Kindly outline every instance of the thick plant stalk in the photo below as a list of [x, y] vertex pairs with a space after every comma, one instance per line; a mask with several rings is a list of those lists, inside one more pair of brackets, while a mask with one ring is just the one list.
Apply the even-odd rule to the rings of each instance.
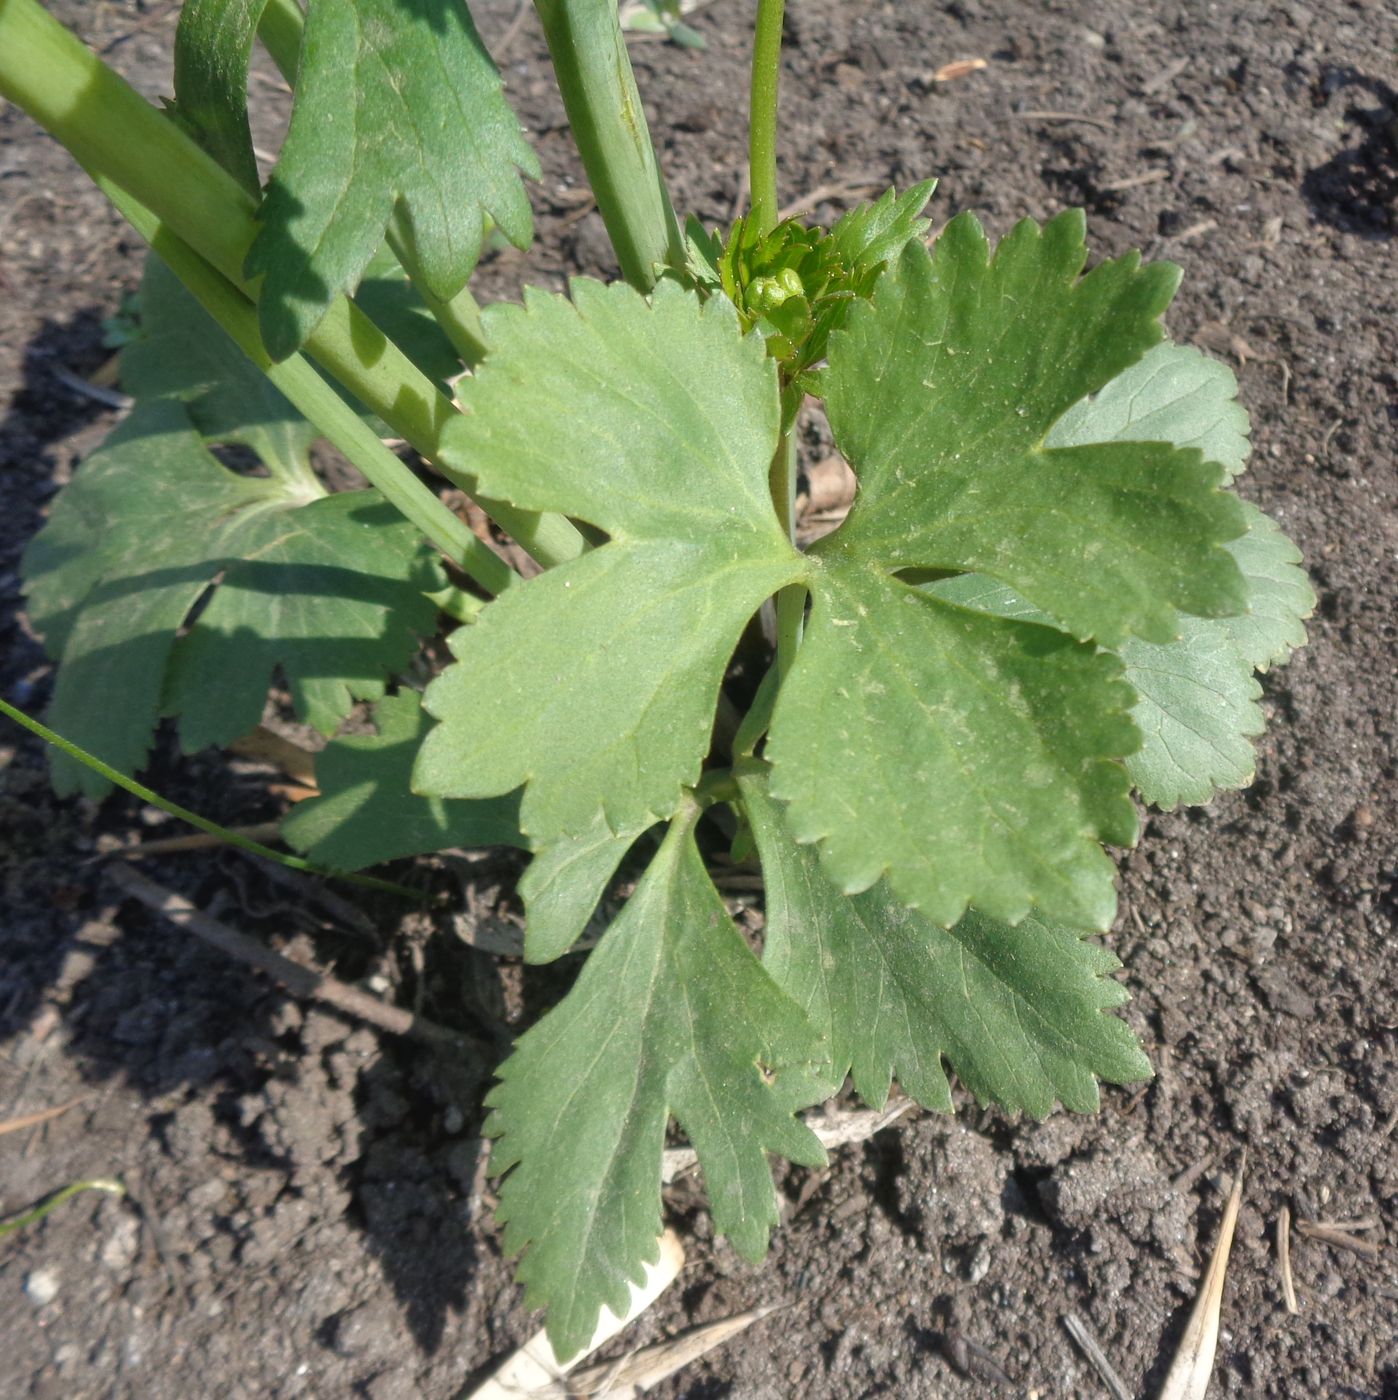
[[[243, 262], [255, 232], [253, 197], [211, 157], [145, 100], [33, 0], [0, 0], [0, 94], [15, 102], [68, 148], [83, 166], [121, 187], [244, 293]], [[447, 398], [349, 299], [338, 297], [305, 347], [313, 358], [431, 462], [439, 461], [442, 429], [457, 412]], [[505, 503], [480, 498], [480, 505], [543, 565], [550, 566], [578, 556], [586, 546], [579, 532], [564, 518], [519, 511]]]
[[471, 530], [400, 462], [361, 418], [298, 354], [276, 364], [268, 359], [258, 337], [256, 311], [253, 304], [151, 214], [102, 175], [94, 180], [116, 207], [250, 359], [313, 425], [362, 472], [372, 484], [447, 557], [489, 593], [499, 594], [518, 577], [509, 565], [472, 534]]
[[684, 248], [677, 221], [659, 169], [619, 22], [616, 0], [535, 0], [572, 131], [625, 280], [645, 293], [654, 285], [656, 265], [683, 266]]

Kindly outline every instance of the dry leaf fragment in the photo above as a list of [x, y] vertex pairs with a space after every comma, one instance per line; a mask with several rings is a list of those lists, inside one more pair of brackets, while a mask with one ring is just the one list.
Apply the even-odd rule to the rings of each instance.
[[542, 1328], [523, 1346], [509, 1356], [487, 1381], [470, 1394], [467, 1400], [517, 1400], [521, 1397], [568, 1393], [552, 1389], [557, 1382], [589, 1355], [615, 1336], [649, 1307], [677, 1276], [684, 1261], [684, 1250], [676, 1234], [668, 1229], [660, 1238], [658, 1260], [646, 1266], [644, 1283], [630, 1285], [630, 1302], [625, 1315], [619, 1319], [609, 1308], [602, 1307], [594, 1334], [587, 1346], [566, 1362], [559, 1362]]
[[1295, 1292], [1290, 1257], [1290, 1212], [1288, 1207], [1283, 1205], [1278, 1216], [1277, 1229], [1277, 1251], [1285, 1303], [1288, 1313], [1295, 1315], [1300, 1311]]
[[1220, 1227], [1219, 1237], [1185, 1331], [1160, 1393], [1159, 1400], [1204, 1400], [1212, 1373], [1218, 1338], [1221, 1307], [1227, 1264], [1241, 1203], [1246, 1155], [1244, 1151]]
[[939, 83], [952, 81], [988, 67], [988, 61], [982, 58], [969, 58], [950, 62], [938, 68], [933, 74], [933, 81]]
[[640, 1349], [617, 1362], [598, 1365], [576, 1373], [563, 1385], [555, 1384], [542, 1396], [606, 1396], [608, 1400], [631, 1400], [658, 1385], [687, 1365], [721, 1346], [756, 1322], [779, 1310], [785, 1304], [767, 1304], [714, 1322], [689, 1329], [674, 1337]]

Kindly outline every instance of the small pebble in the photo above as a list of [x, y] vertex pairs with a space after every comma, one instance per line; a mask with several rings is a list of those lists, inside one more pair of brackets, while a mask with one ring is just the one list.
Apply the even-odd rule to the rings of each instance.
[[36, 1307], [43, 1307], [53, 1301], [60, 1289], [60, 1279], [57, 1271], [51, 1268], [42, 1268], [30, 1272], [26, 1277], [23, 1284], [25, 1294]]

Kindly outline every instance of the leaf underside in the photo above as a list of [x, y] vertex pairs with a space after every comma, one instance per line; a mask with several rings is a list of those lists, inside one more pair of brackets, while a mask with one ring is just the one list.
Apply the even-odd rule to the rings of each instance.
[[260, 230], [247, 259], [247, 275], [264, 277], [260, 295], [261, 332], [269, 353], [278, 360], [298, 349], [313, 332], [336, 293], [352, 291], [395, 215], [431, 294], [445, 301], [461, 290], [475, 265], [488, 217], [512, 242], [525, 247], [532, 233], [532, 214], [519, 172], [537, 176], [540, 169], [502, 92], [497, 73], [479, 38], [464, 0], [441, 0], [429, 6], [404, 4], [399, 0], [310, 0], [290, 128], [259, 215]]
[[717, 1227], [745, 1257], [760, 1259], [779, 1214], [766, 1151], [809, 1166], [824, 1163], [824, 1151], [793, 1113], [823, 1096], [811, 1066], [821, 1058], [821, 1043], [800, 1009], [776, 987], [733, 925], [701, 862], [688, 819], [676, 822], [627, 907], [591, 953], [567, 998], [520, 1039], [488, 1098], [493, 1173], [506, 1173], [499, 1194], [506, 1252], [527, 1250], [517, 1272], [530, 1305], [547, 1306], [549, 1338], [561, 1358], [588, 1342], [603, 1304], [624, 1315], [628, 1281], [641, 1279], [644, 1263], [654, 1258], [661, 1227], [660, 1170], [667, 1120], [672, 1114], [697, 1150]]

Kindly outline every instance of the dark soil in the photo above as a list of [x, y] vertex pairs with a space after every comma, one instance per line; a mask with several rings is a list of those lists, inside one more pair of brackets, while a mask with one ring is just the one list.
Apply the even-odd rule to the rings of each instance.
[[[1380, 1222], [1365, 1238], [1392, 1237], [1398, 1205], [1398, 848], [1394, 757], [1398, 263], [1397, 10], [1381, 1], [1136, 5], [792, 0], [785, 85], [783, 199], [836, 183], [880, 188], [938, 174], [937, 218], [974, 206], [997, 235], [1019, 217], [1085, 204], [1099, 254], [1137, 247], [1185, 266], [1172, 331], [1233, 361], [1255, 422], [1256, 457], [1241, 486], [1300, 542], [1321, 598], [1308, 649], [1265, 684], [1272, 721], [1253, 788], [1196, 813], [1150, 817], [1140, 849], [1125, 856], [1117, 948], [1135, 999], [1126, 1012], [1160, 1070], [1145, 1092], [1106, 1091], [1102, 1116], [1023, 1123], [966, 1104], [954, 1120], [924, 1116], [843, 1152], [757, 1269], [715, 1241], [698, 1195], [670, 1198], [691, 1259], [680, 1282], [633, 1331], [640, 1341], [764, 1301], [791, 1305], [662, 1389], [675, 1397], [1105, 1395], [1063, 1330], [1063, 1313], [1082, 1316], [1136, 1394], [1156, 1389], [1219, 1223], [1222, 1175], [1251, 1154], [1213, 1393], [1260, 1397], [1398, 1397], [1398, 1268], [1304, 1239], [1293, 1247], [1300, 1316], [1283, 1311], [1273, 1240], [1278, 1214]], [[39, 1396], [449, 1396], [532, 1329], [498, 1251], [474, 1132], [487, 1063], [457, 1062], [304, 1007], [122, 900], [89, 859], [100, 836], [134, 838], [151, 825], [138, 803], [57, 803], [48, 793], [40, 750], [0, 732], [0, 862], [5, 940], [0, 988], [0, 1118], [83, 1098], [45, 1128], [0, 1137], [0, 1211], [12, 1211], [81, 1176], [120, 1175], [129, 1199], [84, 1195], [0, 1246], [0, 1389]], [[33, 709], [45, 704], [50, 672], [19, 611], [17, 556], [60, 484], [115, 419], [59, 377], [93, 375], [107, 358], [99, 326], [137, 281], [141, 250], [60, 149], [11, 108], [0, 114], [0, 573], [3, 694]], [[441, 1019], [477, 1028], [521, 1015], [517, 985], [455, 938], [370, 903], [371, 937], [237, 855], [154, 861], [149, 870], [249, 931]], [[725, 222], [739, 197], [751, 0], [717, 0], [695, 16], [707, 53], [638, 41], [632, 52], [680, 207]], [[483, 282], [491, 296], [610, 265], [603, 227], [587, 201], [530, 14], [501, 59], [544, 161], [536, 247], [491, 258]], [[173, 5], [59, 0], [52, 5], [152, 97], [168, 91]], [[265, 770], [165, 750], [152, 766], [153, 784], [225, 821], [274, 816]], [[481, 918], [508, 904], [489, 864], [469, 891]], [[514, 0], [478, 7], [488, 39], [512, 26]], [[258, 142], [274, 149], [283, 98], [259, 76], [272, 116]], [[986, 70], [937, 84], [942, 63], [985, 57]]]

